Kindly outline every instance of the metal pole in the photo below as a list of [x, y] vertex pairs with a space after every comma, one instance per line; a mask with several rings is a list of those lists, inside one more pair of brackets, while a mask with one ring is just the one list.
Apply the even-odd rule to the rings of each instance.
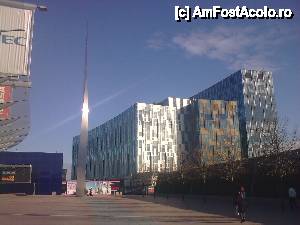
[[86, 26], [86, 32], [85, 53], [85, 58], [84, 79], [84, 88], [83, 97], [82, 114], [81, 127], [80, 136], [80, 140], [78, 153], [77, 170], [77, 176], [76, 195], [79, 196], [84, 196], [85, 194], [85, 189], [86, 167], [87, 151], [88, 147], [88, 115], [89, 111], [88, 106], [88, 95], [87, 78], [88, 72], [87, 74], [87, 69], [88, 37], [88, 26]]

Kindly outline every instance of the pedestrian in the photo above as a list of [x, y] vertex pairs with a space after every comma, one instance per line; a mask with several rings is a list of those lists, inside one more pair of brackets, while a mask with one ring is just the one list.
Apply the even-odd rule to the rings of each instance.
[[89, 196], [93, 196], [92, 189], [91, 187], [89, 190]]
[[145, 185], [143, 181], [142, 186], [142, 195], [144, 198], [145, 194]]
[[290, 187], [288, 190], [289, 201], [290, 207], [290, 208], [292, 211], [297, 208], [296, 199], [297, 196], [296, 191], [293, 187]]
[[246, 196], [244, 187], [241, 187], [239, 192], [238, 193], [236, 201], [237, 211], [237, 212], [241, 219], [241, 223], [245, 222], [246, 210]]

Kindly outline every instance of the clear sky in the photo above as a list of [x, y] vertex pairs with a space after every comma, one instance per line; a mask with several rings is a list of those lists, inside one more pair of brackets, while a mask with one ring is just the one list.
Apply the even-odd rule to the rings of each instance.
[[[288, 118], [292, 126], [300, 125], [300, 25], [300, 9], [298, 0], [259, 1], [162, 1], [140, 0], [135, 1], [87, 0], [39, 0], [40, 4], [46, 5], [49, 9], [47, 13], [36, 12], [35, 18], [31, 73], [32, 85], [30, 100], [31, 108], [31, 132], [24, 142], [12, 149], [19, 151], [63, 152], [65, 165], [71, 164], [72, 137], [80, 133], [80, 113], [83, 83], [85, 20], [89, 21], [89, 72], [90, 120], [89, 127], [93, 128], [122, 112], [136, 102], [157, 102], [168, 96], [189, 97], [204, 89], [241, 68], [266, 69], [273, 72], [277, 102], [280, 115]], [[196, 5], [207, 8], [217, 4], [225, 8], [234, 8], [239, 4], [257, 8], [266, 5], [273, 8], [291, 8], [295, 14], [293, 20], [199, 20], [188, 23], [184, 22], [178, 23], [174, 21], [174, 5]], [[36, 3], [36, 0], [26, 0], [26, 2]]]

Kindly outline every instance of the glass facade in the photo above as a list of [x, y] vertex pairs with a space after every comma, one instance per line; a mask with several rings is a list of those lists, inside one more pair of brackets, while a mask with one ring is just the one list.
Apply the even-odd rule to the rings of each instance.
[[[88, 136], [88, 151], [86, 169], [86, 177], [89, 179], [101, 179], [125, 176], [136, 171], [136, 163], [137, 127], [137, 106], [135, 105], [103, 124], [89, 131]], [[73, 137], [72, 166], [72, 179], [76, 179], [76, 172], [77, 160], [79, 145], [79, 136]]]
[[188, 134], [188, 141], [186, 144], [188, 152], [197, 151], [202, 151], [203, 155], [205, 161], [217, 162], [221, 153], [228, 152], [229, 148], [233, 147], [238, 150], [238, 154], [235, 156], [239, 159], [241, 157], [240, 144], [239, 121], [237, 113], [237, 103], [234, 101], [210, 100], [206, 99], [196, 99], [187, 107], [187, 111], [185, 115], [185, 119], [186, 131], [183, 133]]
[[[164, 170], [172, 171], [177, 169], [177, 144], [176, 129], [177, 125], [176, 120], [176, 108], [167, 106], [142, 103], [137, 103], [116, 117], [90, 131], [89, 132], [89, 148], [86, 169], [86, 175], [88, 179], [100, 179], [125, 177], [134, 174], [142, 172], [156, 172]], [[72, 178], [76, 178], [76, 166], [79, 143], [79, 136], [73, 138]]]
[[166, 106], [149, 104], [141, 103], [137, 103], [138, 125], [138, 134], [137, 138], [138, 142], [137, 157], [137, 172], [150, 172], [171, 171], [176, 170], [177, 166], [177, 140], [176, 131], [177, 127], [176, 114], [177, 112], [175, 107]]
[[238, 109], [239, 125], [242, 153], [244, 157], [252, 157], [259, 156], [261, 152], [263, 140], [261, 132], [260, 134], [261, 129], [267, 121], [272, 120], [276, 115], [276, 108], [274, 96], [274, 89], [272, 73], [267, 71], [245, 70], [240, 70], [205, 90], [195, 95], [190, 99], [199, 99], [203, 98], [210, 99], [219, 99], [229, 101], [233, 100], [237, 101]]
[[[181, 153], [188, 153], [194, 150], [202, 150], [207, 152], [207, 155], [218, 150], [223, 151], [222, 142], [229, 139], [239, 147], [239, 139], [238, 122], [236, 102], [232, 101], [212, 100], [213, 101], [203, 99], [194, 101], [172, 97], [170, 97], [160, 103], [155, 104], [137, 103], [119, 115], [103, 124], [89, 131], [89, 147], [86, 168], [86, 175], [87, 179], [103, 179], [128, 177], [137, 173], [151, 172], [174, 171], [178, 169]], [[72, 180], [76, 178], [76, 166], [79, 143], [79, 135], [73, 138]]]
[[[268, 122], [274, 119], [276, 114], [272, 73], [267, 71], [240, 70], [205, 90], [188, 99], [169, 97], [163, 101], [155, 104], [137, 103], [119, 115], [103, 124], [89, 131], [89, 148], [86, 167], [86, 175], [88, 179], [120, 178], [133, 175], [137, 173], [150, 172], [173, 171], [178, 169], [182, 154], [188, 154], [193, 151], [203, 151], [208, 160], [213, 159], [216, 151], [226, 151], [226, 145], [235, 146], [243, 157], [254, 157], [260, 155], [264, 141], [261, 132]], [[73, 140], [73, 146], [72, 179], [76, 178], [76, 167], [79, 139], [77, 135]]]

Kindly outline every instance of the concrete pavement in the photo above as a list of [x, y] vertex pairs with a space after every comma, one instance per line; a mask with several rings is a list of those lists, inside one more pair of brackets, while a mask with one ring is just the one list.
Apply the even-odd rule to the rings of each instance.
[[[150, 195], [145, 197], [141, 196], [127, 196], [127, 198], [135, 199], [154, 203], [174, 207], [180, 209], [191, 210], [212, 215], [219, 215], [225, 218], [236, 218], [235, 211], [234, 213], [233, 199], [230, 197], [210, 196], [206, 196], [206, 202], [203, 202], [203, 197], [195, 195], [185, 195], [184, 200], [183, 200], [181, 195], [168, 195], [168, 199], [165, 195], [156, 196], [156, 198]], [[246, 219], [252, 224], [293, 225], [300, 225], [300, 208], [290, 211], [287, 198], [284, 203], [285, 205], [285, 209], [286, 210], [282, 211], [280, 199], [249, 198], [247, 201], [248, 202], [247, 213]]]
[[[135, 224], [139, 225], [186, 224], [240, 224], [240, 221], [232, 215], [228, 215], [220, 210], [220, 213], [214, 211], [193, 209], [182, 205], [176, 200], [171, 200], [172, 204], [167, 204], [163, 198], [156, 198], [154, 203], [152, 197], [131, 196], [127, 197], [115, 197], [111, 196], [91, 197], [85, 197], [81, 198], [64, 196], [28, 196], [0, 195], [0, 224], [3, 225], [91, 225], [99, 224], [112, 225], [119, 225]], [[263, 224], [258, 221], [251, 221], [243, 224]]]

